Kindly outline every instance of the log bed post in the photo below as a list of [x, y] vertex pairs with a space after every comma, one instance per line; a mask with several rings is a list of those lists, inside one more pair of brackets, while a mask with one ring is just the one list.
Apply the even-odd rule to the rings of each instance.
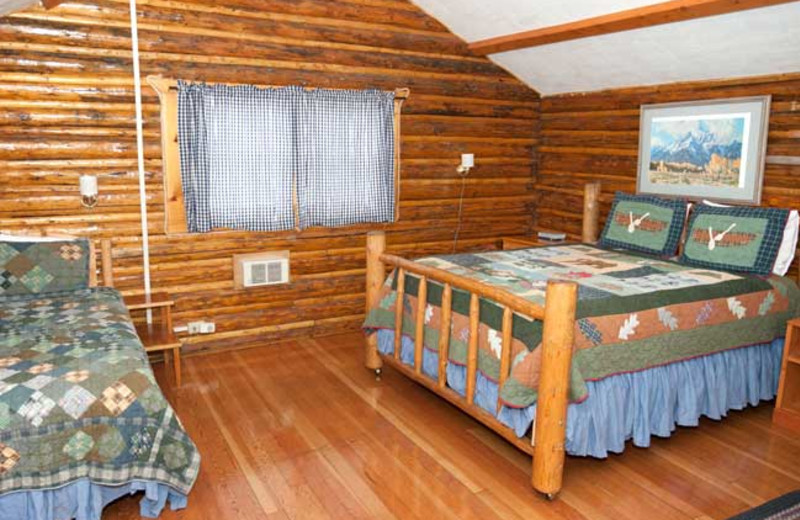
[[594, 243], [598, 240], [599, 228], [599, 199], [601, 191], [601, 185], [598, 181], [585, 184], [584, 189], [583, 220], [582, 223], [582, 243]]
[[106, 239], [101, 241], [101, 267], [104, 287], [114, 287], [112, 264], [112, 245], [110, 240]]
[[577, 284], [569, 281], [552, 280], [547, 283], [544, 317], [544, 324], [542, 344], [542, 355], [534, 431], [533, 468], [532, 483], [534, 488], [551, 499], [561, 490], [565, 455], [565, 439], [568, 401], [568, 391], [574, 334], [574, 325], [577, 300]]
[[[385, 252], [385, 233], [381, 231], [372, 231], [367, 234], [366, 257], [366, 312], [369, 313], [373, 305], [377, 304], [381, 287], [384, 281], [385, 271], [380, 256]], [[377, 348], [377, 334], [372, 334], [366, 337], [365, 360], [365, 366], [369, 369], [374, 370], [379, 377], [383, 363]]]

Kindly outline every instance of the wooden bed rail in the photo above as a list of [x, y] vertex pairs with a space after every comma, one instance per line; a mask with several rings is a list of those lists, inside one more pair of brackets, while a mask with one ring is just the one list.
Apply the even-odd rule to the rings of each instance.
[[429, 278], [438, 282], [488, 298], [499, 304], [509, 307], [514, 311], [536, 319], [544, 319], [545, 313], [544, 307], [536, 304], [491, 285], [474, 280], [465, 278], [440, 269], [422, 264], [397, 256], [389, 254], [381, 254], [378, 259], [385, 265], [396, 267], [403, 271]]
[[[415, 312], [414, 367], [407, 366], [399, 359], [402, 346], [403, 304], [396, 305], [393, 355], [385, 358], [386, 362], [414, 380], [445, 398], [494, 430], [522, 450], [534, 456], [532, 483], [535, 489], [552, 498], [561, 488], [563, 470], [568, 386], [572, 355], [577, 286], [573, 281], [553, 280], [548, 282], [544, 307], [538, 305], [498, 288], [390, 254], [385, 254], [385, 234], [381, 230], [367, 234], [367, 311], [377, 304], [384, 281], [387, 266], [395, 268], [397, 275], [397, 302], [403, 302], [407, 272], [420, 279]], [[513, 319], [514, 314], [544, 321], [541, 370], [534, 435], [530, 442], [517, 438], [513, 431], [475, 404], [478, 363], [478, 334], [480, 322], [480, 298], [486, 298], [503, 307], [500, 361], [499, 388], [505, 383], [510, 374]], [[452, 293], [454, 288], [470, 292], [469, 319], [465, 396], [460, 396], [447, 386], [446, 369], [449, 356], [450, 331], [452, 318]], [[439, 364], [435, 381], [423, 373], [422, 366], [424, 351], [424, 324], [428, 287], [431, 281], [443, 286], [438, 348]], [[377, 334], [372, 334], [366, 339], [365, 366], [379, 374], [384, 361], [377, 348]], [[499, 411], [501, 404], [499, 397], [496, 406]]]

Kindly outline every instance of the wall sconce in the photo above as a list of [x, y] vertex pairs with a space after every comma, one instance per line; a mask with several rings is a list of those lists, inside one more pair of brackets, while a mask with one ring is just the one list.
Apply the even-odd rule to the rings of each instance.
[[458, 173], [465, 177], [469, 174], [469, 172], [474, 166], [474, 154], [461, 154], [461, 163], [457, 170]]
[[88, 208], [94, 208], [98, 202], [98, 184], [97, 177], [92, 175], [81, 175], [79, 179], [80, 187], [81, 201], [82, 205]]

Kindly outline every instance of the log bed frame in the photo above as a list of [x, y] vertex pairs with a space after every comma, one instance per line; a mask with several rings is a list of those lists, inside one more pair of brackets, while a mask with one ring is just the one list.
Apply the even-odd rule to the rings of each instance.
[[[378, 303], [379, 294], [386, 275], [386, 267], [397, 269], [398, 300], [402, 299], [406, 273], [412, 273], [420, 278], [417, 308], [415, 312], [414, 367], [406, 365], [400, 360], [401, 333], [403, 315], [402, 306], [397, 307], [395, 319], [394, 355], [382, 355], [377, 348], [377, 334], [366, 337], [365, 366], [379, 375], [384, 363], [437, 394], [484, 424], [524, 452], [533, 456], [532, 486], [552, 500], [561, 489], [565, 457], [565, 437], [568, 401], [568, 377], [571, 364], [577, 294], [577, 283], [570, 281], [550, 280], [547, 285], [545, 306], [537, 305], [501, 289], [393, 255], [385, 253], [385, 231], [374, 231], [367, 234], [366, 303], [367, 312]], [[474, 403], [478, 352], [479, 301], [481, 297], [489, 299], [503, 307], [499, 386], [503, 385], [509, 375], [513, 314], [543, 321], [541, 373], [538, 388], [538, 403], [531, 439], [518, 438], [513, 431]], [[470, 292], [469, 324], [470, 334], [468, 341], [466, 395], [462, 397], [446, 385], [446, 368], [449, 347], [452, 292], [453, 287]], [[422, 373], [423, 330], [427, 285], [431, 280], [443, 285], [442, 309], [438, 348], [439, 352], [438, 380], [434, 381]], [[584, 186], [582, 243], [596, 243], [599, 231], [600, 182], [593, 182]], [[683, 249], [684, 236], [681, 241], [679, 252]], [[800, 268], [796, 278], [800, 284]]]
[[[415, 317], [414, 366], [405, 365], [400, 359], [403, 306], [396, 306], [394, 355], [382, 355], [377, 348], [377, 334], [372, 334], [366, 338], [365, 366], [379, 375], [384, 363], [434, 392], [487, 426], [524, 452], [533, 456], [532, 486], [552, 501], [561, 488], [565, 455], [565, 436], [568, 400], [567, 395], [572, 353], [577, 293], [577, 283], [570, 281], [548, 280], [545, 306], [538, 305], [496, 287], [393, 255], [385, 253], [385, 231], [372, 231], [367, 234], [366, 303], [367, 313], [378, 302], [379, 294], [385, 279], [387, 266], [397, 270], [398, 301], [403, 298], [405, 273], [412, 273], [420, 279]], [[510, 372], [513, 314], [543, 321], [541, 374], [538, 389], [538, 405], [531, 439], [518, 438], [513, 431], [474, 403], [478, 354], [479, 298], [487, 298], [503, 307], [499, 386], [503, 385]], [[470, 292], [466, 393], [463, 397], [446, 385], [446, 373], [450, 334], [452, 291], [453, 287]], [[428, 281], [434, 281], [443, 286], [441, 325], [438, 344], [439, 354], [438, 379], [433, 381], [422, 373], [423, 327]], [[592, 183], [585, 186], [582, 237], [584, 243], [596, 242], [598, 232], [600, 183]]]

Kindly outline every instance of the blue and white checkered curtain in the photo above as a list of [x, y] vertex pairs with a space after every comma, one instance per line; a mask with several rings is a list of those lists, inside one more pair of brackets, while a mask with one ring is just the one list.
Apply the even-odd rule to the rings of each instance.
[[394, 152], [394, 93], [375, 91], [350, 91], [316, 90], [303, 93], [298, 114], [298, 136], [300, 167], [298, 171], [298, 192], [300, 227], [305, 228], [316, 226], [333, 227], [360, 223], [393, 222], [395, 217]]
[[276, 231], [296, 228], [292, 191], [294, 171], [296, 167], [295, 120], [295, 100], [303, 90], [298, 88], [262, 89], [250, 86], [203, 85], [178, 82], [178, 130], [182, 180], [189, 232], [206, 232], [216, 228], [258, 231]]
[[[297, 87], [266, 89], [249, 86], [204, 85], [178, 82], [178, 129], [182, 182], [189, 232], [205, 232], [218, 228], [258, 231], [275, 231], [316, 226], [339, 226], [368, 222], [390, 222], [394, 220], [394, 94], [376, 91], [357, 91], [307, 90]], [[293, 189], [297, 190], [299, 222], [293, 206]]]

